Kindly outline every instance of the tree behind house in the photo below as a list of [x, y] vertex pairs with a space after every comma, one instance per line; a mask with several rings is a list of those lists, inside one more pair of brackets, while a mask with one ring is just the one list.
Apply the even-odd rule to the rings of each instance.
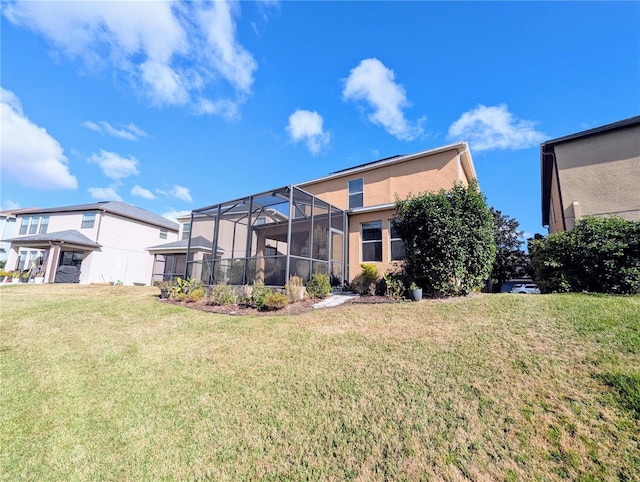
[[522, 238], [524, 232], [518, 229], [519, 225], [518, 221], [511, 217], [492, 207], [490, 209], [493, 219], [493, 227], [494, 239], [496, 246], [496, 255], [493, 263], [491, 277], [493, 286], [492, 291], [496, 292], [500, 290], [501, 285], [506, 281], [510, 279], [527, 277], [531, 275], [527, 253], [520, 249], [523, 243]]
[[404, 269], [409, 281], [414, 281], [428, 294], [435, 296], [465, 295], [483, 286], [490, 273], [495, 254], [491, 212], [487, 207], [485, 197], [480, 193], [477, 182], [474, 180], [467, 186], [457, 182], [450, 191], [441, 190], [437, 193], [423, 193], [415, 196], [411, 195], [405, 200], [396, 200], [396, 218], [394, 224], [405, 245]]

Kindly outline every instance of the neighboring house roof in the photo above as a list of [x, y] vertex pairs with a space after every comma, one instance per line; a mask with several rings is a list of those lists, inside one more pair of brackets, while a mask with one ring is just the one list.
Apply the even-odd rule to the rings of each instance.
[[131, 219], [144, 222], [148, 224], [154, 225], [178, 232], [179, 224], [161, 216], [135, 206], [119, 201], [104, 201], [100, 202], [78, 205], [47, 208], [34, 208], [21, 210], [20, 215], [37, 214], [48, 214], [68, 212], [80, 212], [101, 211], [118, 215]]
[[324, 181], [331, 179], [342, 177], [382, 167], [412, 160], [416, 158], [432, 155], [447, 151], [456, 150], [459, 154], [466, 153], [467, 159], [461, 159], [462, 167], [466, 173], [468, 179], [472, 179], [477, 178], [471, 157], [470, 151], [466, 142], [460, 142], [408, 155], [398, 155], [389, 157], [376, 161], [366, 163], [334, 172], [326, 176], [296, 184], [299, 187]]
[[[154, 246], [145, 249], [148, 251], [154, 251], [163, 252], [187, 250], [189, 243], [189, 239], [186, 239]], [[198, 236], [191, 239], [191, 249], [200, 250], [211, 251], [211, 244], [213, 243], [202, 236]], [[225, 252], [219, 246], [216, 252]]]
[[64, 231], [22, 236], [15, 238], [7, 239], [8, 242], [18, 242], [22, 244], [29, 243], [38, 243], [47, 242], [70, 244], [92, 248], [101, 248], [100, 244], [94, 242], [83, 234], [76, 230], [66, 230]]
[[583, 131], [547, 141], [541, 144], [540, 148], [541, 170], [542, 206], [542, 226], [549, 226], [549, 214], [551, 198], [551, 192], [552, 178], [554, 170], [555, 157], [555, 153], [554, 149], [556, 145], [586, 138], [638, 125], [640, 125], [640, 116], [635, 116], [626, 119]]
[[4, 210], [0, 211], [0, 217], [11, 218], [15, 218], [17, 215], [27, 211], [30, 211], [34, 209], [40, 209], [38, 208], [20, 208], [18, 209], [8, 210]]

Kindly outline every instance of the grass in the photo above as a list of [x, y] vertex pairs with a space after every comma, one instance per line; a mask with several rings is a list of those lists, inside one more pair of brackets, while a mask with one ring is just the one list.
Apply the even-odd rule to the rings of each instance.
[[640, 362], [640, 297], [577, 295], [489, 295], [450, 302], [344, 306], [293, 317], [229, 317], [156, 302], [156, 288], [53, 285], [16, 285], [1, 287], [0, 366], [0, 479], [5, 480], [187, 480], [640, 480], [640, 418], [637, 411]]

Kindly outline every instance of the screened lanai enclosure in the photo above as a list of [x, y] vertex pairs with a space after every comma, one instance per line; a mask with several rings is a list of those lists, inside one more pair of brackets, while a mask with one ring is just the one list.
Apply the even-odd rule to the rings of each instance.
[[228, 202], [197, 209], [192, 212], [190, 239], [187, 255], [187, 276], [201, 281], [208, 285], [220, 284], [239, 285], [261, 283], [267, 286], [284, 286], [291, 276], [297, 276], [307, 282], [314, 273], [322, 273], [328, 275], [333, 286], [342, 285], [345, 279], [346, 227], [346, 214], [341, 210], [294, 186], [287, 186], [282, 188]]

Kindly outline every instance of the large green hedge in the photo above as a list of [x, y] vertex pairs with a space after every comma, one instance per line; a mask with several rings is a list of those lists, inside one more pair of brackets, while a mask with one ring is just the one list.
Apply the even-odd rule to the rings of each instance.
[[640, 222], [628, 221], [616, 216], [603, 218], [589, 217], [580, 219], [572, 231], [550, 234], [546, 238], [531, 240], [529, 244], [529, 251], [535, 278], [542, 292], [594, 292], [620, 294], [640, 293]]
[[477, 182], [474, 180], [467, 186], [457, 182], [450, 191], [442, 190], [436, 193], [424, 193], [396, 201], [396, 216], [394, 225], [405, 245], [404, 271], [407, 277], [418, 284], [427, 295], [436, 296], [464, 295], [483, 286], [489, 276], [496, 250], [494, 241], [492, 223], [493, 217], [486, 203], [485, 197], [480, 193]]

